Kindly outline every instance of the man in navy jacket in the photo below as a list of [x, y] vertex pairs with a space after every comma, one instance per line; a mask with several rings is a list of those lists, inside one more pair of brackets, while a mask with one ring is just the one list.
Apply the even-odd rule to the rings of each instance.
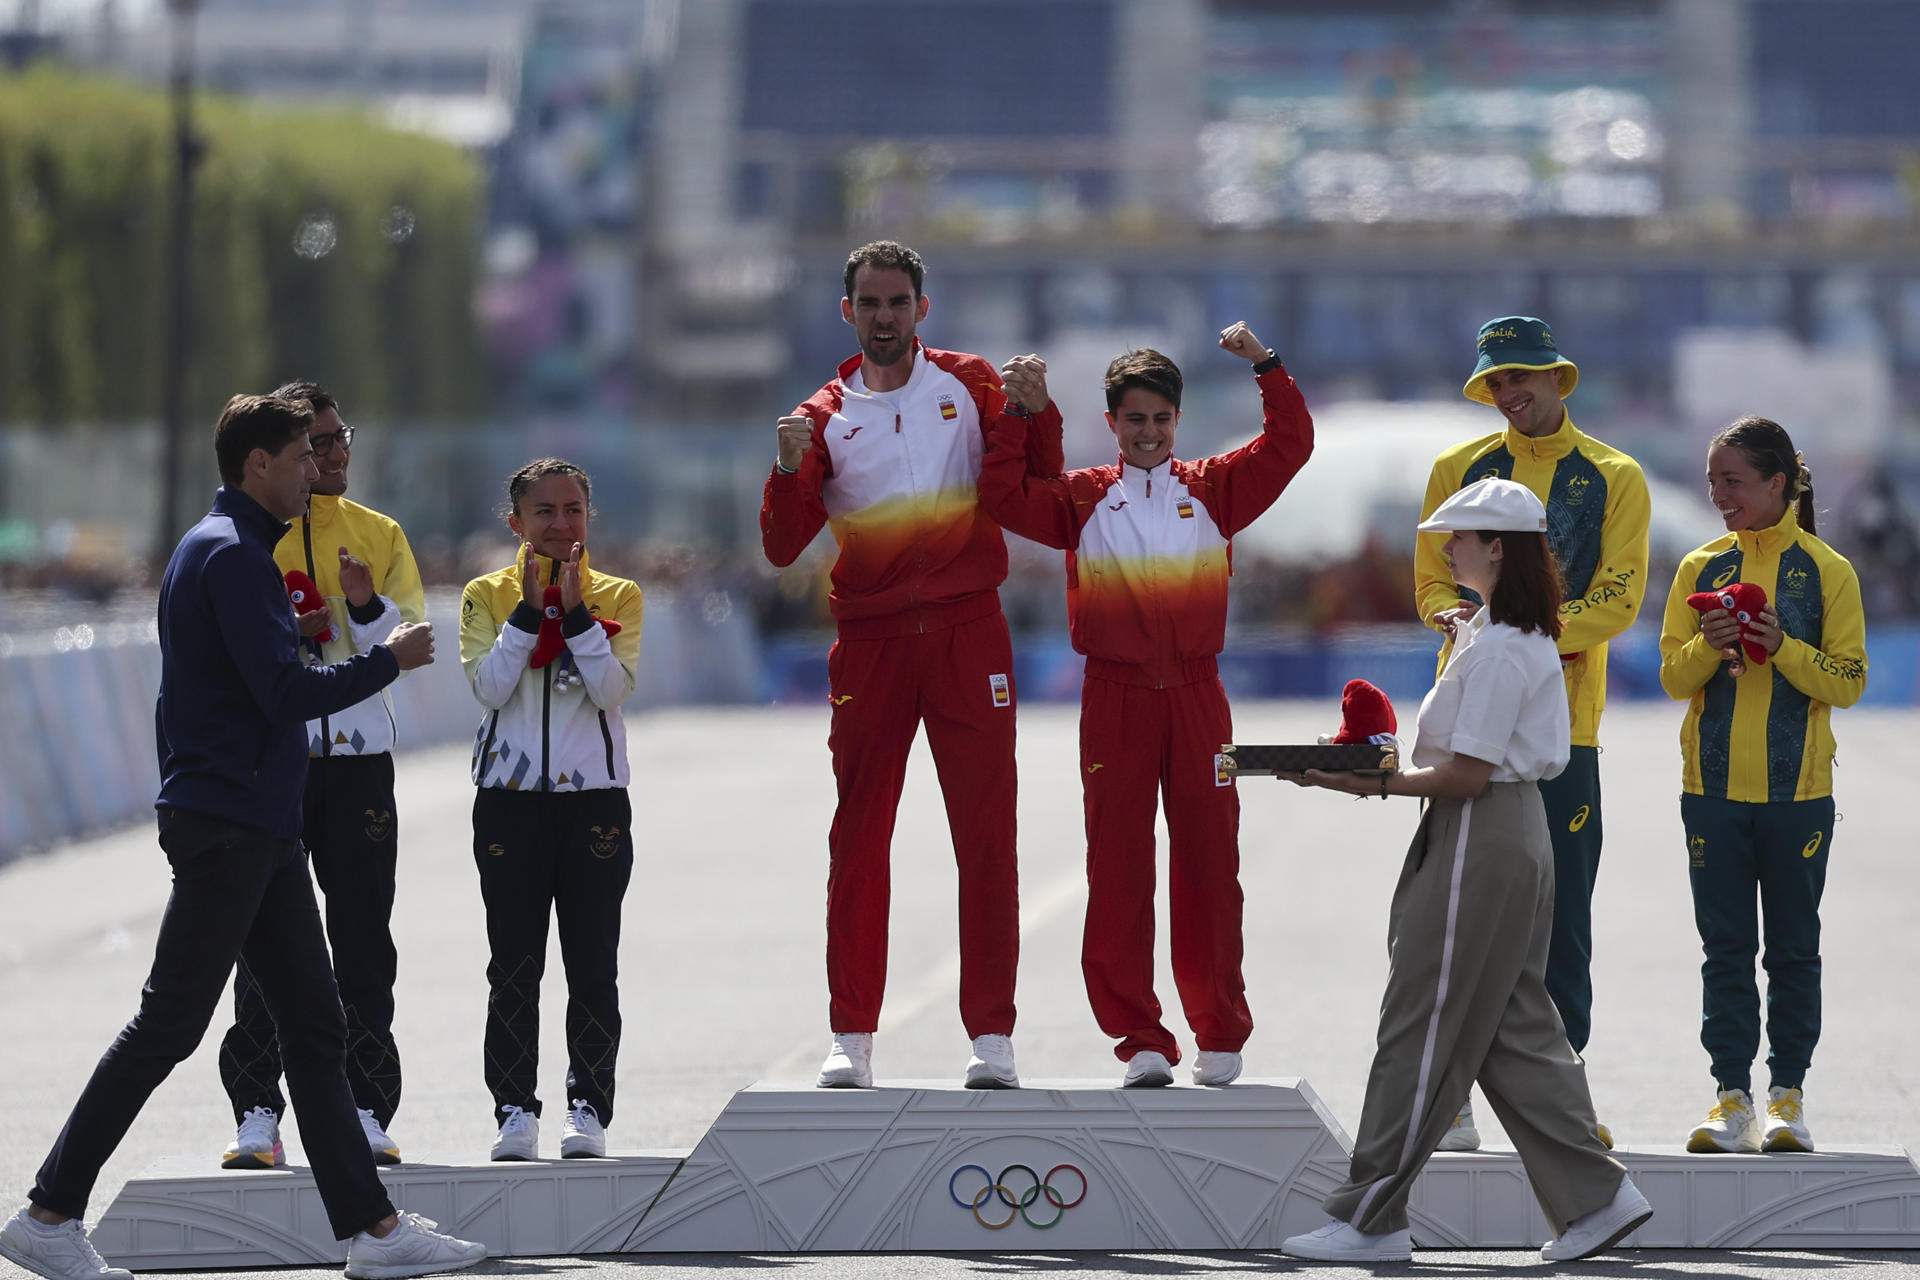
[[313, 414], [305, 404], [262, 396], [237, 396], [228, 402], [214, 433], [223, 484], [208, 515], [177, 546], [162, 581], [159, 621], [163, 676], [155, 719], [160, 766], [159, 839], [173, 869], [173, 884], [139, 1010], [103, 1056], [38, 1174], [26, 1206], [0, 1229], [0, 1254], [42, 1276], [128, 1275], [101, 1262], [80, 1226], [96, 1176], [160, 1082], [197, 1047], [242, 953], [261, 983], [286, 1055], [286, 1069], [316, 1183], [337, 1238], [350, 1239], [347, 1274], [412, 1275], [468, 1265], [485, 1257], [485, 1247], [439, 1235], [424, 1218], [395, 1213], [375, 1171], [344, 1072], [345, 1023], [299, 836], [307, 753], [304, 721], [357, 703], [433, 657], [430, 625], [402, 625], [383, 645], [340, 665], [308, 667], [301, 658], [295, 618], [272, 553], [317, 475], [307, 437]]

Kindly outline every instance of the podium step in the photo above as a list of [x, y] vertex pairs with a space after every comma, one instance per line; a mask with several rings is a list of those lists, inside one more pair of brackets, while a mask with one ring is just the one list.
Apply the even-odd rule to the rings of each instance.
[[[1037, 1081], [1018, 1091], [964, 1090], [948, 1082], [901, 1082], [862, 1091], [760, 1084], [736, 1094], [695, 1149], [577, 1161], [412, 1163], [380, 1170], [395, 1203], [435, 1219], [451, 1233], [483, 1241], [501, 1257], [623, 1252], [826, 1252], [1267, 1250], [1325, 1220], [1319, 1203], [1346, 1176], [1350, 1139], [1303, 1080], [1244, 1081], [1227, 1088], [1114, 1089], [1108, 1081]], [[1813, 1155], [1699, 1156], [1672, 1149], [1617, 1152], [1657, 1211], [1625, 1247], [1779, 1249], [1920, 1248], [1920, 1172], [1902, 1150], [1875, 1148]], [[111, 1261], [137, 1269], [247, 1267], [339, 1263], [345, 1246], [333, 1240], [308, 1169], [221, 1172], [203, 1160], [171, 1159], [128, 1184], [95, 1229], [95, 1244]], [[1532, 1248], [1549, 1234], [1517, 1155], [1509, 1151], [1435, 1155], [1409, 1202], [1414, 1242], [1422, 1248]]]
[[[1870, 1249], [1920, 1247], [1920, 1173], [1904, 1149], [1883, 1146], [1805, 1155], [1696, 1155], [1676, 1146], [1615, 1152], [1656, 1212], [1653, 1220], [1621, 1243], [1635, 1248]], [[1418, 1181], [1409, 1203], [1414, 1242], [1424, 1248], [1502, 1248], [1540, 1245], [1551, 1235], [1517, 1155], [1509, 1149], [1466, 1154], [1436, 1153]]]
[[[649, 1152], [598, 1159], [498, 1163], [421, 1160], [379, 1170], [394, 1205], [435, 1220], [450, 1234], [486, 1243], [497, 1256], [546, 1256], [617, 1251], [688, 1153], [682, 1150]], [[125, 1186], [93, 1231], [94, 1246], [111, 1261], [134, 1270], [231, 1268], [342, 1263], [346, 1244], [334, 1239], [309, 1168], [298, 1166], [269, 1170], [222, 1170], [206, 1159], [175, 1158], [160, 1162]]]
[[1304, 1081], [1243, 1082], [1228, 1088], [1115, 1089], [1109, 1081], [1033, 1081], [1021, 1090], [965, 1090], [949, 1082], [904, 1082], [861, 1092], [762, 1084], [737, 1093], [626, 1244], [634, 1252], [1061, 1250], [1210, 1250], [1264, 1248], [1323, 1221], [1318, 1202], [1345, 1175], [1347, 1136]]

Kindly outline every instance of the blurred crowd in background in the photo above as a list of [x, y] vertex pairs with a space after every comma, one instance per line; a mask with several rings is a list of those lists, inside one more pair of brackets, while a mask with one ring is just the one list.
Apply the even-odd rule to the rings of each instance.
[[[357, 431], [352, 494], [404, 522], [430, 584], [447, 589], [507, 562], [513, 548], [497, 513], [507, 472], [540, 453], [575, 457], [595, 474], [595, 559], [711, 616], [751, 615], [763, 636], [826, 630], [827, 538], [785, 572], [761, 558], [755, 518], [777, 417], [826, 379], [853, 345], [836, 312], [845, 250], [880, 235], [913, 243], [929, 261], [927, 341], [994, 357], [1046, 354], [1074, 466], [1109, 459], [1098, 375], [1120, 349], [1153, 344], [1187, 369], [1185, 456], [1237, 445], [1259, 425], [1252, 388], [1211, 337], [1242, 318], [1283, 355], [1322, 423], [1322, 454], [1236, 553], [1236, 633], [1412, 623], [1411, 529], [1426, 466], [1441, 445], [1501, 426], [1459, 397], [1479, 323], [1499, 313], [1543, 315], [1583, 375], [1569, 409], [1582, 428], [1636, 455], [1657, 481], [1654, 583], [1718, 527], [1700, 484], [1707, 437], [1741, 412], [1785, 422], [1813, 465], [1823, 534], [1856, 563], [1874, 622], [1920, 618], [1920, 77], [1920, 5], [1904, 0], [911, 0], [0, 0], [0, 134], [0, 411], [0, 633], [150, 615], [160, 523], [157, 377], [165, 315], [157, 254], [170, 179], [165, 84], [189, 48], [201, 135], [188, 512], [202, 510], [214, 478], [201, 441], [227, 393], [309, 376], [329, 386]], [[1008, 617], [1029, 633], [1065, 628], [1058, 555], [1013, 539]]]

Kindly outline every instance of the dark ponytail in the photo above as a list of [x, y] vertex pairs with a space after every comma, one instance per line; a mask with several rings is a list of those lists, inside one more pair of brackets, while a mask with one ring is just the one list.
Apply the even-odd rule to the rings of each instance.
[[1741, 417], [1720, 432], [1711, 443], [1711, 447], [1730, 446], [1738, 449], [1766, 482], [1776, 475], [1786, 475], [1784, 495], [1788, 502], [1795, 505], [1798, 527], [1811, 534], [1817, 532], [1811, 472], [1781, 424], [1765, 418], [1750, 415]]

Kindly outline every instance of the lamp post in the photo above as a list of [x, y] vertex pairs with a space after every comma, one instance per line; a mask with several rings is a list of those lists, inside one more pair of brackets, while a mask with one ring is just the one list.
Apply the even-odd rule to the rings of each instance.
[[162, 419], [161, 512], [156, 551], [164, 560], [181, 531], [179, 501], [185, 438], [185, 394], [194, 345], [192, 339], [192, 213], [195, 172], [203, 146], [193, 129], [192, 108], [194, 65], [193, 26], [199, 0], [167, 0], [173, 35], [170, 81], [175, 165], [168, 250], [168, 316], [162, 378]]

